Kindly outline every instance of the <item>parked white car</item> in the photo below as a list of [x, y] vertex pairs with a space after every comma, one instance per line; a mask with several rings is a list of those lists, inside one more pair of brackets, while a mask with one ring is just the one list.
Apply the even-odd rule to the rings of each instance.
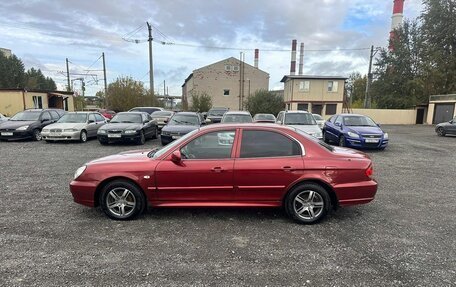
[[322, 139], [322, 131], [319, 127], [313, 115], [306, 111], [282, 111], [278, 114], [276, 123], [282, 125], [286, 125], [295, 128], [304, 132], [319, 139]]
[[320, 129], [324, 129], [323, 128], [325, 121], [321, 115], [317, 114], [312, 114], [314, 117]]
[[253, 119], [251, 115], [248, 111], [229, 111], [225, 113], [222, 118], [221, 123], [252, 123], [253, 121]]

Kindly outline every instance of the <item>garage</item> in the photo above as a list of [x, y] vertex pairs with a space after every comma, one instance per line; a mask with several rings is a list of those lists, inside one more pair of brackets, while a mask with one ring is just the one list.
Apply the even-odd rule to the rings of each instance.
[[439, 123], [446, 122], [452, 119], [454, 114], [455, 104], [453, 103], [444, 103], [442, 104], [436, 104], [435, 106], [435, 110], [434, 115], [433, 124], [437, 124]]
[[444, 122], [447, 122], [452, 119], [456, 116], [456, 94], [448, 94], [446, 95], [434, 95], [430, 96], [429, 101], [427, 116], [427, 124], [436, 124]]

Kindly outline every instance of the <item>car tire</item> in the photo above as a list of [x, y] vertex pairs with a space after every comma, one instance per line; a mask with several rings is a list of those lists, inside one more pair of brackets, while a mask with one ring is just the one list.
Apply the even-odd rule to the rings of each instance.
[[292, 189], [285, 200], [285, 205], [286, 213], [295, 221], [302, 224], [313, 224], [323, 219], [328, 213], [331, 207], [331, 203], [329, 195], [325, 188], [320, 185], [313, 183], [304, 183], [306, 184], [299, 185]]
[[41, 131], [38, 129], [34, 129], [33, 132], [33, 140], [36, 141], [41, 141], [42, 137], [41, 135]]
[[326, 137], [326, 132], [324, 129], [322, 132], [323, 141], [326, 143], [329, 143], [329, 141]]
[[122, 180], [114, 180], [103, 187], [102, 191], [100, 194], [100, 204], [103, 211], [109, 218], [116, 220], [130, 220], [144, 212], [146, 205], [146, 199], [143, 193], [138, 186], [128, 181]]
[[137, 144], [140, 145], [144, 145], [146, 140], [145, 136], [144, 131], [141, 130], [140, 132], [140, 136], [138, 140], [137, 139]]
[[439, 127], [437, 130], [437, 134], [438, 136], [442, 136], [442, 137], [446, 135], [445, 131], [443, 127]]
[[158, 137], [158, 127], [155, 127], [154, 133], [152, 139], [157, 139]]
[[345, 147], [346, 145], [346, 141], [344, 136], [342, 136], [344, 135], [340, 136], [339, 141], [339, 146], [341, 147]]
[[80, 134], [80, 141], [81, 143], [85, 143], [87, 140], [87, 132], [84, 130], [82, 130]]

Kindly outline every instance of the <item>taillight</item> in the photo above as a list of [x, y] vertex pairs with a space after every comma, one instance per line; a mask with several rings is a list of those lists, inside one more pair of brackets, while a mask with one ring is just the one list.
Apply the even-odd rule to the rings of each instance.
[[369, 166], [366, 170], [365, 172], [367, 177], [371, 178], [373, 175], [373, 169], [372, 165], [369, 165]]

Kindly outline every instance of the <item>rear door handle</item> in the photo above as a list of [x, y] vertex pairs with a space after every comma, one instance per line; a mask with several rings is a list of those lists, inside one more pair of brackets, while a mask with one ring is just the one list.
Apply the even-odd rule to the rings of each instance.
[[225, 170], [221, 167], [213, 167], [212, 170], [214, 172], [219, 173]]
[[293, 170], [295, 169], [290, 166], [286, 166], [282, 167], [282, 170], [288, 172], [295, 171]]

